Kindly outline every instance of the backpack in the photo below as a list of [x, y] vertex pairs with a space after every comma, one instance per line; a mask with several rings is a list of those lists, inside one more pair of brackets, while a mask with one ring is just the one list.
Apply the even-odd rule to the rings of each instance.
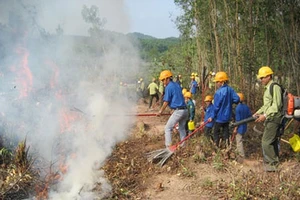
[[281, 110], [282, 114], [284, 117], [289, 119], [292, 118], [300, 118], [300, 97], [296, 96], [295, 96], [287, 91], [283, 86], [275, 82], [273, 82], [270, 86], [270, 93], [273, 98], [273, 87], [274, 85], [278, 85], [281, 89], [282, 101], [282, 106]]
[[279, 86], [281, 90], [282, 102], [282, 106], [281, 110], [282, 116], [283, 116], [281, 120], [280, 125], [277, 131], [277, 137], [281, 137], [284, 133], [285, 127], [285, 125], [288, 120], [288, 119], [295, 118], [300, 118], [300, 97], [295, 96], [290, 93], [281, 85], [275, 82], [273, 82], [270, 86], [270, 93], [273, 98], [273, 87], [274, 85], [278, 85]]

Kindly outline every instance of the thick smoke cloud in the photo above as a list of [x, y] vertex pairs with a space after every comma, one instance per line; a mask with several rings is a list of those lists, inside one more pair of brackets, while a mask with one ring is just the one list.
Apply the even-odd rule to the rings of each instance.
[[[44, 175], [49, 174], [50, 166], [61, 175], [57, 184], [52, 187], [49, 195], [51, 199], [90, 199], [103, 196], [111, 189], [104, 177], [103, 171], [99, 170], [117, 142], [124, 140], [133, 119], [124, 113], [135, 113], [131, 104], [134, 100], [134, 95], [130, 93], [130, 83], [127, 88], [129, 92], [120, 94], [120, 81], [134, 82], [135, 74], [140, 63], [136, 50], [130, 42], [124, 36], [112, 33], [103, 32], [100, 37], [83, 37], [66, 35], [63, 28], [73, 26], [74, 35], [80, 35], [75, 30], [84, 29], [88, 32], [86, 24], [82, 26], [75, 21], [69, 22], [68, 18], [72, 18], [72, 13], [76, 13], [77, 18], [82, 6], [78, 7], [80, 1], [49, 1], [49, 3], [31, 0], [22, 1], [16, 0], [0, 0], [0, 78], [1, 90], [0, 96], [1, 128], [0, 132], [4, 145], [9, 148], [17, 145], [17, 143], [25, 139], [30, 147], [30, 153], [35, 157], [42, 158], [44, 166], [48, 164], [49, 168], [44, 167]], [[96, 1], [100, 11], [102, 10], [115, 15], [106, 16], [107, 25], [114, 26], [121, 26], [126, 30], [127, 22], [121, 1], [109, 1], [109, 8], [103, 3], [108, 1]], [[65, 20], [56, 31], [48, 31], [49, 24], [56, 24], [48, 16], [63, 16], [64, 11], [68, 13]], [[96, 185], [100, 185], [102, 189], [100, 193], [95, 194], [92, 190]], [[113, 22], [119, 22], [123, 20], [122, 24], [109, 24]], [[69, 4], [68, 10], [63, 9]]]

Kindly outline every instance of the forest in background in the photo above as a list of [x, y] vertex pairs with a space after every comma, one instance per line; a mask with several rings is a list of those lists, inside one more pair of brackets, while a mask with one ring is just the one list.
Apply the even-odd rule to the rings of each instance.
[[[200, 0], [174, 0], [175, 4], [183, 11], [181, 16], [177, 17], [176, 23], [177, 27], [181, 34], [179, 40], [170, 38], [165, 40], [160, 40], [153, 38], [140, 38], [142, 52], [145, 53], [147, 60], [153, 64], [149, 66], [157, 69], [150, 71], [157, 74], [162, 68], [169, 68], [176, 74], [183, 74], [185, 79], [189, 79], [189, 75], [193, 72], [197, 72], [201, 77], [205, 77], [209, 71], [224, 71], [228, 73], [231, 85], [238, 91], [245, 93], [247, 99], [251, 107], [257, 107], [261, 102], [255, 100], [261, 97], [262, 92], [256, 89], [257, 84], [256, 75], [261, 66], [270, 66], [274, 71], [275, 79], [295, 95], [299, 95], [300, 91], [300, 52], [299, 48], [300, 44], [300, 2], [295, 0], [272, 0], [256, 1], [252, 0], [246, 1], [233, 0], [229, 1], [215, 0], [204, 1]], [[161, 42], [168, 45], [168, 49], [162, 48]]]
[[[268, 65], [274, 70], [277, 80], [296, 95], [300, 93], [299, 69], [300, 65], [300, 36], [299, 32], [300, 22], [300, 2], [295, 0], [240, 1], [236, 0], [225, 1], [219, 0], [202, 1], [198, 0], [174, 0], [175, 4], [182, 10], [182, 15], [178, 16], [175, 23], [180, 33], [180, 37], [159, 39], [139, 33], [130, 33], [126, 35], [105, 30], [105, 23], [97, 6], [88, 7], [84, 6], [82, 10], [82, 16], [85, 22], [92, 26], [89, 30], [90, 36], [65, 36], [62, 27], [58, 26], [55, 34], [50, 34], [42, 27], [36, 27], [47, 45], [55, 45], [50, 39], [59, 37], [61, 41], [72, 40], [74, 44], [71, 48], [76, 53], [97, 57], [105, 53], [105, 49], [109, 42], [118, 38], [129, 38], [136, 48], [143, 62], [140, 73], [131, 76], [136, 79], [142, 76], [150, 80], [158, 75], [161, 70], [166, 69], [172, 70], [174, 74], [183, 74], [184, 80], [188, 80], [191, 72], [197, 72], [201, 77], [205, 77], [209, 71], [224, 71], [228, 73], [231, 85], [238, 91], [244, 92], [252, 108], [257, 106], [256, 97], [262, 95], [255, 88], [257, 82], [256, 77], [257, 71], [261, 66]], [[0, 28], [3, 35], [10, 35], [11, 28], [0, 24]], [[7, 55], [1, 55], [7, 41], [2, 41], [0, 37], [0, 58]], [[96, 66], [95, 60], [84, 64]], [[127, 51], [125, 45], [120, 51]]]
[[213, 71], [225, 71], [229, 74], [230, 81], [236, 90], [244, 92], [251, 105], [256, 106], [255, 99], [262, 94], [255, 91], [256, 76], [257, 72], [260, 67], [266, 65], [270, 66], [278, 77], [278, 81], [295, 94], [299, 94], [300, 88], [299, 74], [300, 60], [300, 54], [299, 50], [300, 38], [299, 30], [300, 26], [300, 2], [295, 0], [272, 0], [256, 1], [252, 0], [246, 1], [230, 0], [232, 1], [212, 0], [207, 1], [195, 0], [175, 0], [176, 5], [183, 10], [183, 15], [177, 18], [177, 26], [181, 34], [181, 48], [178, 52], [181, 56], [175, 56], [181, 59], [170, 58], [170, 61], [181, 63], [187, 73], [195, 70], [202, 73], [204, 66]]

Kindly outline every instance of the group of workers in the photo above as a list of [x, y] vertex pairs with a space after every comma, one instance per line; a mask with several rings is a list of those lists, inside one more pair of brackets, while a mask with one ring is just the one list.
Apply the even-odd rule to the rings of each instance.
[[[181, 74], [177, 75], [175, 79], [175, 83], [176, 82], [183, 88], [188, 88], [190, 92], [194, 95], [198, 92], [199, 92], [203, 81], [203, 87], [205, 87], [211, 90], [212, 89], [214, 89], [214, 85], [213, 78], [214, 77], [216, 73], [211, 71], [211, 73], [210, 71], [201, 83], [201, 81], [199, 76], [198, 73], [194, 72], [192, 72], [189, 78], [191, 80], [184, 83], [183, 83], [184, 81]], [[188, 83], [187, 85], [184, 84]]]
[[[142, 78], [140, 78], [137, 83], [137, 92], [139, 97], [145, 97], [145, 91], [148, 91], [148, 93], [150, 97], [149, 106], [148, 110], [152, 111], [154, 107], [158, 105], [160, 102], [160, 106], [162, 106], [162, 99], [164, 92], [164, 85], [162, 81], [157, 82], [156, 78], [152, 78], [152, 82], [146, 88]], [[190, 78], [191, 79], [188, 85], [187, 85], [188, 91], [187, 95], [192, 94], [190, 95], [195, 95], [198, 91], [199, 93], [201, 82], [200, 84], [200, 79], [198, 75], [198, 73], [192, 72]], [[184, 87], [182, 75], [180, 74], [178, 75], [177, 75], [174, 81], [175, 82], [182, 88], [184, 88], [183, 91], [183, 96], [187, 89]], [[209, 72], [207, 80], [207, 87], [210, 89], [214, 89], [212, 88], [214, 84], [212, 81], [213, 76], [214, 77], [215, 73], [213, 72]], [[155, 98], [156, 102], [153, 107], [153, 100]]]
[[[214, 95], [207, 95], [204, 100], [206, 106], [204, 120], [205, 126], [204, 131], [206, 136], [211, 139], [217, 148], [221, 148], [221, 141], [227, 148], [231, 141], [234, 135], [237, 143], [237, 150], [240, 158], [244, 159], [245, 155], [243, 144], [243, 136], [246, 132], [247, 128], [247, 123], [234, 128], [232, 136], [229, 132], [229, 124], [233, 116], [233, 104], [236, 104], [234, 120], [239, 121], [252, 116], [256, 118], [256, 122], [264, 122], [264, 132], [262, 138], [262, 145], [265, 170], [269, 172], [276, 171], [279, 164], [279, 157], [277, 129], [279, 128], [280, 120], [282, 116], [281, 112], [282, 106], [280, 86], [274, 84], [274, 93], [272, 97], [268, 89], [272, 81], [273, 71], [269, 66], [264, 66], [259, 69], [257, 77], [265, 88], [263, 99], [264, 103], [262, 107], [252, 114], [249, 107], [244, 102], [244, 95], [241, 93], [236, 93], [234, 89], [229, 86], [229, 79], [226, 72], [221, 71], [214, 74], [213, 79], [217, 89]], [[163, 103], [160, 109], [156, 115], [160, 116], [168, 106], [173, 111], [165, 126], [165, 145], [167, 148], [172, 145], [172, 137], [173, 127], [178, 123], [178, 131], [182, 141], [186, 136], [186, 123], [194, 120], [195, 111], [194, 113], [195, 106], [192, 98], [193, 90], [187, 91], [183, 91], [181, 85], [173, 81], [173, 73], [169, 70], [165, 70], [160, 73], [159, 79], [164, 85], [164, 90]], [[194, 82], [196, 77], [191, 77]]]

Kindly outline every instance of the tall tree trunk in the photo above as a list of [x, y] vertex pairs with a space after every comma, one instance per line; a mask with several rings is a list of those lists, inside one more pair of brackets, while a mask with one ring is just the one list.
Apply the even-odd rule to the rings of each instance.
[[[231, 24], [229, 17], [230, 8], [228, 7], [227, 2], [228, 1], [224, 0], [223, 3], [224, 3], [225, 21], [224, 25], [225, 29], [224, 28], [226, 41], [227, 51], [227, 71], [229, 75], [230, 78], [231, 76], [231, 79], [235, 79], [233, 78], [236, 77], [235, 70], [235, 56], [232, 58], [231, 57], [232, 52], [235, 52], [234, 47], [234, 40], [232, 37], [231, 30], [231, 26], [228, 25]], [[232, 59], [233, 59], [233, 61], [231, 60]]]
[[210, 0], [210, 8], [211, 18], [213, 30], [215, 42], [215, 46], [216, 60], [218, 71], [223, 71], [222, 59], [221, 54], [221, 49], [220, 49], [218, 33], [217, 28], [217, 13], [216, 4], [215, 0]]
[[[242, 75], [241, 58], [240, 41], [239, 21], [239, 7], [238, 0], [236, 0], [235, 5], [236, 5], [235, 16], [235, 26], [236, 42], [236, 56], [237, 60], [236, 65], [237, 65], [235, 69], [237, 68], [237, 76], [235, 77], [246, 77]], [[244, 88], [244, 78], [239, 78], [239, 85], [242, 87], [240, 88]]]
[[248, 89], [249, 93], [248, 94], [247, 99], [250, 99], [250, 97], [254, 97], [254, 100], [257, 94], [256, 92], [252, 93], [251, 92], [251, 91], [255, 91], [255, 85], [256, 81], [253, 82], [253, 76], [255, 73], [253, 63], [254, 57], [255, 41], [254, 43], [255, 35], [255, 29], [253, 29], [253, 22], [254, 24], [253, 17], [253, 0], [249, 0], [247, 5], [249, 14], [249, 39], [248, 37], [249, 45], [249, 69], [250, 73], [248, 73], [248, 81], [249, 79]]
[[200, 27], [199, 16], [199, 12], [197, 8], [197, 1], [194, 1], [194, 22], [196, 26], [196, 41], [197, 47], [198, 61], [198, 65], [197, 69], [198, 69], [200, 73], [202, 70], [203, 63], [201, 54], [202, 51], [201, 50], [200, 33]]
[[270, 65], [271, 61], [270, 60], [270, 53], [269, 40], [268, 27], [269, 29], [268, 24], [268, 17], [267, 15], [269, 14], [265, 13], [264, 16], [264, 23], [265, 39], [265, 48], [267, 53], [266, 57], [267, 55], [267, 63], [266, 61], [265, 65]]
[[[297, 11], [297, 9], [295, 12], [295, 7], [291, 2], [289, 5], [290, 15], [289, 20], [290, 18], [290, 26], [288, 30], [285, 30], [284, 30], [286, 41], [287, 44], [291, 44], [291, 46], [288, 46], [290, 60], [291, 66], [293, 73], [290, 77], [292, 78], [292, 83], [290, 83], [290, 87], [295, 87], [296, 91], [299, 96], [300, 92], [300, 80], [299, 76], [300, 60], [300, 53], [298, 49], [298, 47], [300, 39], [299, 32], [300, 30], [299, 23], [295, 22], [295, 15]], [[290, 33], [288, 36], [287, 31]]]

